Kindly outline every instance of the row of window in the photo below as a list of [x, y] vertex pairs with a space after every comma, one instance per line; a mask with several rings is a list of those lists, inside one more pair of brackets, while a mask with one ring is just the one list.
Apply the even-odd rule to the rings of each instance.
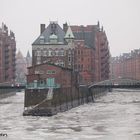
[[65, 65], [63, 61], [58, 61], [54, 64], [64, 67]]
[[90, 64], [89, 66], [88, 64], [85, 68], [83, 64], [79, 65], [81, 64], [76, 64], [75, 66], [74, 64], [75, 70], [83, 71], [84, 70], [91, 70]]
[[35, 51], [34, 55], [37, 56], [64, 56], [65, 55], [65, 51], [63, 50], [57, 50], [53, 51], [55, 50], [51, 50], [45, 51], [46, 50], [42, 51], [38, 50], [39, 51]]
[[[65, 65], [64, 61], [60, 60], [57, 60], [54, 64], [64, 67]], [[41, 64], [41, 57], [37, 57], [36, 62], [36, 64]], [[68, 58], [68, 61], [71, 62], [71, 58]], [[46, 60], [46, 62], [47, 62], [47, 61]]]
[[[54, 70], [47, 70], [47, 74], [55, 74], [57, 72]], [[40, 70], [35, 70], [35, 74], [44, 74], [44, 71]]]
[[92, 51], [91, 53], [91, 50], [75, 50], [75, 54], [78, 55], [91, 55]]

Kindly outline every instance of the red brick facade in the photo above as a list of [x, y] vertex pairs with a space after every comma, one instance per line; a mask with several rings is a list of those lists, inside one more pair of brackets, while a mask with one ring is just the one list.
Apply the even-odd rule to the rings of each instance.
[[2, 27], [1, 29], [0, 27], [0, 83], [7, 82], [14, 82], [15, 78], [15, 71], [16, 69], [15, 70], [16, 63], [15, 65], [16, 58], [15, 60], [16, 45], [14, 33], [11, 30], [9, 35], [8, 33], [8, 29], [7, 26], [3, 24]]
[[49, 64], [45, 63], [47, 64], [42, 64], [31, 67], [28, 68], [29, 72], [29, 74], [27, 76], [27, 83], [33, 83], [36, 79], [38, 84], [44, 83], [42, 84], [47, 84], [47, 79], [50, 78], [54, 78], [54, 82], [55, 84], [59, 84], [60, 86], [65, 88], [67, 87], [71, 87], [71, 84], [75, 84], [76, 80], [73, 79], [76, 79], [76, 74], [75, 76], [71, 69], [69, 69], [58, 66], [51, 64]]
[[108, 43], [107, 37], [104, 31], [102, 30], [96, 33], [96, 44], [95, 59], [95, 67], [97, 68], [96, 70], [96, 74], [97, 78], [96, 76], [97, 81], [101, 81], [109, 79], [109, 63], [110, 55]]
[[[75, 36], [75, 40], [84, 40], [84, 44], [81, 44], [85, 47], [80, 47], [81, 51], [83, 51], [87, 50], [89, 54], [84, 56], [84, 60], [88, 60], [80, 63], [86, 66], [86, 70], [86, 74], [88, 78], [85, 77], [89, 83], [91, 82], [95, 82], [102, 81], [108, 79], [109, 79], [109, 63], [110, 55], [108, 42], [106, 34], [104, 30], [103, 31], [103, 26], [101, 29], [99, 23], [96, 25], [78, 26], [71, 26], [73, 32]], [[85, 72], [85, 71], [83, 71], [83, 76]], [[90, 68], [87, 68], [88, 67]]]
[[[33, 49], [32, 51], [33, 55], [33, 66], [37, 64], [48, 63], [52, 63], [66, 68], [70, 68], [74, 71], [79, 73], [80, 75], [79, 79], [79, 83], [86, 84], [94, 83], [97, 82], [105, 80], [109, 78], [109, 57], [110, 57], [107, 37], [105, 32], [102, 27], [101, 29], [99, 23], [97, 25], [77, 26], [70, 26], [70, 27], [66, 24], [63, 25], [63, 29], [55, 22], [51, 22], [47, 28], [41, 28], [41, 32], [40, 36], [36, 39], [32, 45]], [[69, 32], [69, 37], [68, 35]]]
[[113, 78], [128, 78], [133, 79], [140, 80], [140, 52], [139, 54], [140, 50], [135, 50], [133, 51], [131, 51], [131, 53], [121, 55], [123, 56], [117, 57], [113, 57], [111, 60], [111, 67], [110, 65], [111, 70], [110, 68], [111, 73], [110, 77]]
[[93, 62], [94, 58], [94, 50], [86, 46], [85, 47], [85, 43], [84, 40], [76, 40], [75, 42], [75, 46], [74, 61], [74, 70], [79, 72], [80, 76], [80, 82], [83, 83], [90, 84], [88, 83], [94, 82], [95, 78], [94, 77], [94, 60]]

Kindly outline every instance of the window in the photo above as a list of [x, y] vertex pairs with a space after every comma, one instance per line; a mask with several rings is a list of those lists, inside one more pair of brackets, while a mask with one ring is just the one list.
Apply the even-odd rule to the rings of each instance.
[[80, 55], [80, 50], [78, 50], [78, 55]]
[[48, 52], [48, 56], [52, 56], [51, 53], [52, 55], [52, 51], [50, 49]]
[[55, 85], [55, 79], [53, 78], [47, 78], [47, 86], [52, 87]]
[[71, 62], [71, 57], [68, 57], [68, 61]]
[[61, 61], [59, 62], [59, 66], [65, 67], [63, 66], [65, 66], [63, 61]]
[[47, 53], [48, 56], [52, 56], [56, 55], [56, 52], [53, 50], [49, 50]]
[[47, 70], [47, 74], [55, 74], [56, 73], [55, 70]]
[[55, 50], [55, 55], [58, 56], [59, 51], [57, 50]]
[[42, 52], [43, 56], [47, 56], [47, 51], [43, 50], [45, 51]]
[[44, 36], [40, 36], [40, 44], [44, 44], [45, 40]]
[[40, 39], [40, 44], [44, 44], [44, 39]]
[[40, 64], [41, 62], [41, 57], [37, 56], [37, 61], [36, 59], [37, 62], [35, 63]]
[[52, 52], [51, 50], [51, 56], [55, 55], [54, 54], [53, 50]]
[[41, 56], [41, 51], [39, 50], [38, 49], [36, 53], [38, 53], [35, 55], [40, 56]]
[[63, 67], [65, 66], [64, 62], [61, 60], [57, 60], [55, 64]]
[[60, 50], [58, 53], [59, 56], [64, 56], [64, 50]]
[[39, 80], [40, 84], [44, 84], [44, 80], [40, 80], [40, 82]]
[[59, 65], [63, 67], [65, 66], [64, 62], [61, 62]]

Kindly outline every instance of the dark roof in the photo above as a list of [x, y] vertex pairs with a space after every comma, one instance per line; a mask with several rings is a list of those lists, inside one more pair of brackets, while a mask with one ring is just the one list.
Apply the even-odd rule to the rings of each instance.
[[95, 26], [94, 27], [94, 25], [90, 27], [90, 30], [86, 30], [87, 27], [82, 26], [78, 26], [75, 28], [78, 28], [78, 31], [73, 28], [73, 26], [71, 26], [72, 28], [73, 33], [75, 37], [75, 40], [84, 40], [85, 41], [85, 45], [86, 45], [91, 48], [95, 48], [95, 36], [98, 29], [95, 24]]
[[[65, 33], [62, 28], [58, 25], [59, 24], [55, 22], [51, 22], [41, 35], [39, 35], [39, 37], [34, 41], [32, 45], [49, 44], [47, 43], [49, 43], [49, 39], [50, 35], [54, 34], [57, 35], [58, 39], [58, 43], [62, 42], [60, 43], [64, 44], [65, 42], [64, 41]], [[40, 43], [40, 36], [41, 38], [44, 37], [44, 43]]]
[[85, 41], [85, 45], [89, 46], [91, 48], [95, 48], [95, 32], [73, 32], [74, 35], [76, 40], [84, 40]]

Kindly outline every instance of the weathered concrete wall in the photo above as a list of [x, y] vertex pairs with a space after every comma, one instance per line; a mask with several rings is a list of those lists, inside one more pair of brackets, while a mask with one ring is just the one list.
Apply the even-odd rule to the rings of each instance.
[[80, 86], [79, 88], [73, 87], [75, 88], [64, 88], [54, 89], [53, 92], [53, 98], [50, 100], [46, 100], [47, 98], [48, 90], [46, 89], [39, 89], [41, 90], [34, 89], [26, 90], [25, 95], [25, 107], [36, 106], [36, 107], [31, 110], [27, 111], [24, 112], [24, 115], [44, 115], [48, 116], [56, 114], [59, 112], [65, 111], [85, 103], [91, 102], [98, 97], [105, 94], [106, 89], [102, 89], [96, 88], [88, 89], [88, 87], [86, 86]]
[[47, 97], [48, 89], [26, 89], [25, 92], [24, 106], [26, 107], [33, 106], [38, 104], [42, 101]]

